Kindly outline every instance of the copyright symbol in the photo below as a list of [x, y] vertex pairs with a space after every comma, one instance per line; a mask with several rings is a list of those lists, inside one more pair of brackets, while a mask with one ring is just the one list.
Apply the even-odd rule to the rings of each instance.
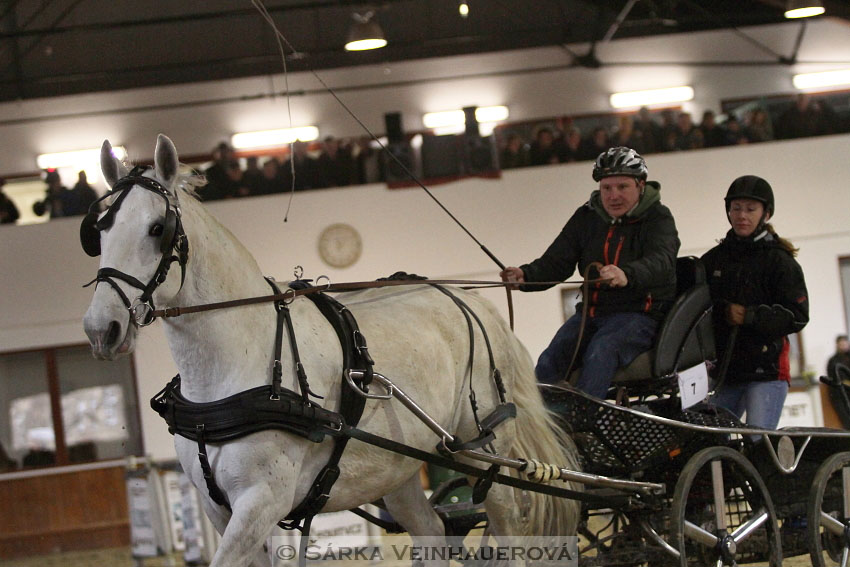
[[275, 549], [275, 554], [278, 559], [285, 560], [290, 560], [296, 557], [296, 550], [294, 546], [288, 545], [281, 545]]

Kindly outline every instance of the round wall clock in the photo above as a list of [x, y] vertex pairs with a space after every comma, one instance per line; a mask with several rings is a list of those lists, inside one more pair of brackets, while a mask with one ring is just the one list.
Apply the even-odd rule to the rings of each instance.
[[358, 260], [362, 251], [362, 240], [356, 229], [350, 225], [342, 223], [336, 223], [325, 228], [319, 236], [318, 248], [321, 259], [332, 267], [342, 268], [350, 266]]

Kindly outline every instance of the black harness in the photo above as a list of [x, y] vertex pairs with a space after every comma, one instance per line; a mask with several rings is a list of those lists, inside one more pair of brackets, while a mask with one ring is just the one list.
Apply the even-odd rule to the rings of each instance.
[[[130, 313], [130, 320], [140, 325], [147, 325], [153, 322], [153, 313], [155, 309], [152, 297], [156, 288], [164, 282], [172, 263], [178, 262], [181, 268], [181, 288], [184, 281], [189, 248], [188, 241], [182, 225], [180, 208], [172, 200], [170, 194], [157, 180], [142, 175], [148, 168], [144, 166], [137, 166], [126, 176], [116, 181], [111, 190], [90, 205], [88, 214], [83, 218], [80, 228], [80, 238], [83, 249], [89, 256], [98, 257], [101, 252], [100, 232], [112, 226], [116, 215], [127, 196], [134, 187], [141, 187], [163, 198], [166, 203], [166, 214], [159, 233], [160, 241], [161, 259], [154, 274], [146, 284], [133, 276], [109, 267], [99, 269], [96, 278], [83, 287], [99, 282], [106, 282], [115, 290]], [[142, 291], [141, 296], [132, 303], [114, 279], [120, 280]], [[101, 218], [98, 209], [101, 200], [118, 194]]]
[[[151, 406], [168, 424], [170, 433], [180, 435], [198, 443], [199, 459], [209, 494], [215, 503], [230, 509], [225, 496], [215, 482], [206, 451], [206, 442], [225, 442], [265, 429], [285, 430], [317, 443], [329, 435], [334, 438], [334, 447], [327, 463], [318, 474], [305, 498], [279, 525], [286, 529], [299, 529], [308, 532], [313, 517], [323, 508], [340, 473], [338, 464], [350, 437], [341, 435], [342, 428], [357, 427], [367, 399], [350, 388], [343, 386], [339, 412], [328, 411], [309, 399], [312, 394], [299, 354], [288, 305], [283, 301], [276, 301], [277, 317], [275, 355], [271, 384], [257, 387], [220, 400], [204, 403], [190, 402], [180, 392], [179, 374], [151, 400]], [[353, 381], [357, 388], [366, 393], [373, 376], [373, 362], [368, 352], [366, 341], [350, 311], [342, 304], [322, 292], [307, 295], [333, 327], [340, 341], [343, 355], [343, 379]], [[287, 331], [300, 393], [281, 386], [282, 371], [281, 358], [284, 326]], [[308, 282], [297, 280], [288, 284], [294, 289], [310, 286]], [[267, 280], [277, 294], [281, 292], [271, 280]]]

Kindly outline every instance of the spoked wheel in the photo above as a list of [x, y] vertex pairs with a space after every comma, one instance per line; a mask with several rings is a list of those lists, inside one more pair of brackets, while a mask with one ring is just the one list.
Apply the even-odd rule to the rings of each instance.
[[782, 562], [781, 542], [774, 508], [763, 480], [748, 459], [735, 450], [725, 447], [709, 447], [698, 452], [687, 462], [676, 484], [671, 513], [672, 543], [680, 552], [679, 563], [681, 567], [695, 566], [736, 566], [740, 564], [768, 560], [771, 567], [780, 567]]
[[832, 455], [819, 467], [814, 479], [808, 502], [807, 533], [809, 548], [813, 567], [839, 566], [844, 567], [850, 566], [850, 451]]

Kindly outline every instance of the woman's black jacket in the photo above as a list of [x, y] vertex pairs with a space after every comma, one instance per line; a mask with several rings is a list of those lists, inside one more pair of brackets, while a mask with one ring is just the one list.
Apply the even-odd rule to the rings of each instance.
[[786, 336], [803, 330], [809, 319], [809, 306], [807, 290], [802, 269], [790, 253], [780, 243], [777, 237], [766, 231], [756, 238], [738, 238], [731, 229], [725, 238], [701, 258], [704, 263], [714, 305], [714, 323], [718, 361], [722, 361], [727, 350], [731, 327], [724, 316], [728, 303], [742, 304], [746, 309], [744, 324], [740, 326], [732, 353], [726, 379], [731, 383], [739, 382], [773, 380], [780, 377], [780, 359]]

